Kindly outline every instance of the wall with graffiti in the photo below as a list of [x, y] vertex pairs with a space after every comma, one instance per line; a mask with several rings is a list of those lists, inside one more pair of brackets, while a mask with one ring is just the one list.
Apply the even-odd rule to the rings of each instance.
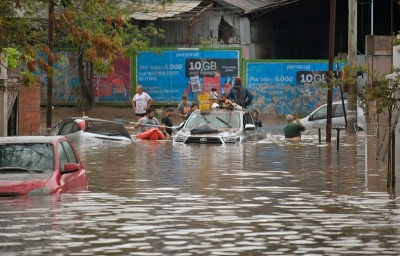
[[113, 71], [106, 75], [100, 76], [95, 76], [93, 83], [93, 91], [95, 99], [95, 102], [130, 102], [131, 81], [130, 68], [130, 58], [117, 58], [113, 63]]
[[[93, 85], [93, 92], [96, 102], [130, 102], [131, 78], [130, 69], [130, 58], [118, 58], [113, 63], [113, 71], [106, 75], [98, 76], [94, 76]], [[56, 71], [53, 79], [52, 100], [53, 104], [72, 103], [76, 102], [77, 98], [78, 87], [80, 83], [79, 78], [77, 56], [77, 52], [73, 51], [62, 51], [62, 56], [58, 62], [53, 65]], [[42, 72], [40, 74], [42, 78], [41, 83], [41, 98], [45, 103], [47, 96], [47, 78], [46, 74]]]
[[[76, 88], [79, 84], [79, 82], [77, 56], [76, 52], [70, 51], [62, 51], [62, 56], [58, 62], [53, 65], [56, 71], [52, 81], [53, 85], [52, 94], [52, 103], [72, 103], [77, 100]], [[40, 89], [41, 97], [42, 101], [46, 101], [47, 95], [47, 85], [48, 81], [45, 73], [41, 71], [40, 76], [42, 77], [41, 82]]]
[[[277, 114], [282, 115], [296, 112], [300, 114], [306, 114], [322, 104], [326, 103], [327, 93], [327, 88], [322, 85], [327, 82], [328, 64], [328, 60], [247, 60], [245, 63], [245, 73], [247, 88], [253, 92], [254, 98], [250, 107], [259, 110], [260, 113], [269, 114]], [[333, 100], [339, 100], [341, 96], [340, 88], [338, 87], [333, 89]], [[339, 73], [345, 63], [339, 62], [335, 64], [334, 71]]]

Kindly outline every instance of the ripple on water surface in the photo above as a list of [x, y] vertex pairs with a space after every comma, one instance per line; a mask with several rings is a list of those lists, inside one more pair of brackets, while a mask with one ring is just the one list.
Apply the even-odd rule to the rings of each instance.
[[336, 145], [320, 144], [316, 135], [305, 136], [302, 143], [286, 143], [282, 135], [271, 133], [262, 141], [240, 145], [222, 146], [187, 145], [176, 147], [170, 142], [157, 143], [138, 141], [123, 147], [102, 146], [79, 148], [85, 166], [88, 170], [89, 191], [66, 194], [58, 197], [36, 198], [0, 199], [0, 251], [5, 254], [36, 255], [263, 255], [344, 255], [361, 254], [398, 255], [400, 251], [400, 236], [398, 199], [388, 196], [382, 168], [364, 170], [364, 145], [354, 145], [350, 142], [343, 143], [337, 152]]

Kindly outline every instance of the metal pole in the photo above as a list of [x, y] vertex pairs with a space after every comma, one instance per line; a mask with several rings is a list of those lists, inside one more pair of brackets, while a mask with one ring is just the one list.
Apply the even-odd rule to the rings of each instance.
[[[328, 81], [331, 82], [332, 80], [333, 69], [334, 59], [334, 52], [335, 46], [334, 48], [335, 38], [335, 28], [336, 4], [336, 0], [331, 0], [330, 5], [330, 19], [329, 40], [329, 54]], [[327, 113], [326, 134], [326, 142], [329, 143], [331, 142], [332, 117], [332, 89], [328, 89], [327, 98]]]
[[374, 0], [371, 0], [371, 35], [373, 35], [374, 31], [373, 33], [374, 27], [373, 28], [374, 23]]
[[392, 168], [391, 176], [392, 174], [391, 181], [391, 187], [394, 188], [395, 186], [395, 129], [393, 129], [392, 134], [392, 153], [391, 151], [392, 155], [392, 167], [391, 170]]
[[391, 58], [391, 62], [393, 66], [393, 53], [394, 55], [393, 48], [393, 31], [394, 33], [393, 28], [393, 1], [390, 1], [391, 5], [391, 29], [390, 33], [391, 39], [391, 53], [392, 51]]
[[347, 117], [345, 105], [344, 100], [342, 85], [339, 85], [341, 97], [342, 104], [343, 114], [344, 112], [345, 126], [347, 130]]
[[[369, 128], [367, 124], [366, 127], [364, 140], [365, 148], [365, 183], [367, 189], [368, 179], [368, 132]], [[358, 132], [358, 128], [357, 126], [357, 130]]]
[[[357, 4], [357, 0], [349, 0], [348, 29], [348, 62], [349, 66], [354, 66], [357, 62]], [[354, 126], [357, 121], [357, 86], [355, 82], [348, 86], [347, 112], [347, 135], [354, 135], [355, 131]]]
[[[49, 26], [48, 31], [48, 45], [50, 52], [48, 56], [48, 64], [51, 69], [53, 65], [53, 62], [51, 54], [53, 53], [54, 35], [54, 26], [55, 22], [54, 5], [53, 0], [49, 0], [48, 11], [48, 19], [49, 17], [48, 26]], [[51, 128], [52, 120], [52, 77], [48, 75], [47, 76], [47, 103], [46, 124], [47, 128]]]
[[339, 147], [340, 135], [340, 129], [336, 129], [337, 131], [337, 151], [339, 151]]

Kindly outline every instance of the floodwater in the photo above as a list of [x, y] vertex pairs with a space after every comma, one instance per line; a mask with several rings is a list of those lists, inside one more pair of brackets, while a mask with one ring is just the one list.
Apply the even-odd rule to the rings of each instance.
[[319, 143], [317, 134], [303, 136], [302, 143], [286, 143], [281, 133], [282, 125], [265, 127], [266, 138], [261, 141], [227, 146], [203, 145], [173, 145], [171, 141], [134, 141], [132, 145], [118, 146], [79, 146], [78, 150], [88, 172], [89, 186], [87, 191], [42, 198], [0, 199], [0, 255], [7, 255], [189, 255], [400, 255], [400, 218], [399, 201], [394, 192], [388, 193], [386, 186], [386, 169], [383, 164], [375, 162], [375, 151], [369, 148], [365, 157], [365, 139], [342, 135], [337, 151], [335, 137], [331, 144]]

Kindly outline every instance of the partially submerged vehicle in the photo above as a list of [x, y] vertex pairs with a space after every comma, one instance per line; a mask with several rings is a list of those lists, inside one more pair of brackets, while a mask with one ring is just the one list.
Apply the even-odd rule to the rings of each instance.
[[[314, 129], [315, 131], [319, 127], [326, 125], [327, 117], [327, 104], [324, 104], [316, 109], [308, 115], [300, 120], [303, 126], [309, 131]], [[345, 127], [346, 123], [345, 118], [345, 112], [347, 114], [347, 100], [342, 101], [336, 101], [332, 102], [332, 125], [334, 126]], [[363, 130], [365, 127], [365, 117], [363, 109], [358, 106], [357, 109], [357, 122], [358, 128]]]
[[188, 144], [192, 143], [205, 144], [218, 144], [239, 143], [250, 140], [258, 140], [260, 137], [259, 130], [255, 125], [250, 111], [245, 109], [235, 109], [231, 110], [227, 109], [215, 109], [213, 108], [208, 110], [197, 110], [192, 113], [178, 133], [173, 138], [174, 143], [179, 143]]
[[88, 185], [86, 171], [75, 149], [64, 136], [17, 136], [13, 137], [0, 137], [0, 197], [35, 196], [42, 196], [59, 194], [74, 190], [86, 190]]
[[95, 118], [91, 118], [84, 116], [86, 117], [73, 117], [67, 118], [59, 122], [54, 126], [50, 132], [53, 135], [62, 135], [68, 138], [73, 144], [82, 143], [94, 143], [109, 144], [130, 143], [133, 141], [129, 133], [123, 125], [111, 121], [100, 119]]

